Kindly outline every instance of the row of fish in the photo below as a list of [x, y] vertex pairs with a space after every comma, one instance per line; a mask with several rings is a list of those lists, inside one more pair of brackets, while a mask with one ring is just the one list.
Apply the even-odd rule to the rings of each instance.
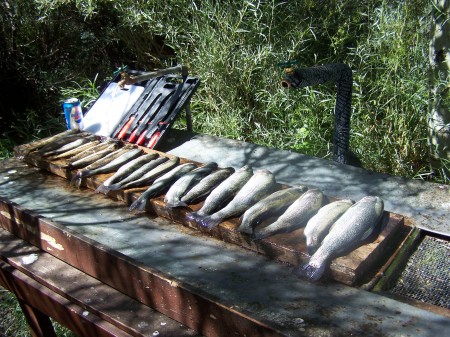
[[211, 230], [228, 218], [241, 217], [238, 231], [250, 235], [252, 239], [257, 240], [281, 233], [287, 233], [303, 227], [308, 251], [311, 257], [307, 264], [297, 269], [297, 273], [315, 280], [321, 277], [327, 264], [333, 259], [359, 244], [370, 236], [383, 213], [383, 202], [380, 198], [368, 196], [355, 203], [350, 200], [340, 200], [326, 204], [326, 198], [320, 190], [297, 186], [283, 188], [277, 183], [274, 175], [269, 170], [255, 170], [247, 165], [237, 170], [230, 167], [220, 169], [214, 161], [199, 167], [192, 163], [180, 164], [179, 157], [170, 158], [153, 153], [148, 154], [130, 144], [119, 148], [117, 142], [111, 139], [101, 140], [89, 134], [68, 131], [51, 138], [35, 143], [27, 151], [35, 151], [51, 160], [66, 159], [68, 169], [79, 169], [72, 181], [75, 185], [79, 186], [83, 178], [99, 174], [114, 173], [97, 188], [96, 192], [106, 194], [110, 191], [129, 188], [149, 186], [130, 207], [130, 211], [145, 210], [149, 199], [164, 194], [165, 207], [180, 207], [204, 201], [199, 211], [187, 213], [187, 219]]

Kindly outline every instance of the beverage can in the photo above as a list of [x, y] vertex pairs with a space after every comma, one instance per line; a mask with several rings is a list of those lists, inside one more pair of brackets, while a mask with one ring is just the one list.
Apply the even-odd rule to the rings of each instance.
[[77, 130], [80, 129], [83, 118], [83, 115], [80, 101], [76, 98], [71, 98], [65, 100], [62, 105], [63, 112], [65, 116], [66, 121], [67, 129], [73, 129]]

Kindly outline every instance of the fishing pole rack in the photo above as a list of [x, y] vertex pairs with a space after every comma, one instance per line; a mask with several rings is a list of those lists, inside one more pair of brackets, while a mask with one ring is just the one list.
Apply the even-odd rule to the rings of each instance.
[[[196, 77], [187, 76], [187, 71], [180, 75], [174, 74], [166, 74], [157, 77], [151, 78], [136, 84], [144, 87], [144, 90], [118, 124], [108, 136], [130, 143], [139, 145], [150, 148], [154, 148], [160, 141], [183, 109], [186, 111], [186, 125], [188, 130], [192, 132], [192, 120], [190, 106], [190, 100], [193, 95], [200, 84], [200, 80]], [[144, 73], [133, 70], [127, 70], [127, 73], [142, 77]], [[120, 82], [120, 77], [118, 73], [112, 81], [116, 82]], [[103, 91], [99, 98], [103, 95]]]

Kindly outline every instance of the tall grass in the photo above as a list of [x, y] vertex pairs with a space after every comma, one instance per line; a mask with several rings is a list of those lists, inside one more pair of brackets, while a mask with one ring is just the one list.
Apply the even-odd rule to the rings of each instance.
[[[335, 93], [333, 84], [289, 91], [282, 89], [279, 84], [284, 71], [275, 64], [286, 60], [297, 59], [300, 67], [337, 62], [347, 63], [353, 69], [354, 81], [350, 147], [365, 167], [371, 170], [409, 177], [424, 176], [428, 171], [428, 153], [426, 135], [427, 101], [427, 47], [431, 3], [417, 0], [406, 1], [380, 0], [283, 1], [273, 0], [220, 2], [211, 0], [121, 1], [112, 2], [83, 0], [65, 2], [58, 0], [35, 0], [26, 4], [39, 17], [38, 24], [53, 34], [58, 29], [57, 47], [66, 48], [65, 39], [70, 39], [80, 52], [73, 54], [57, 54], [46, 57], [60, 70], [50, 74], [49, 85], [57, 95], [53, 98], [54, 114], [60, 116], [59, 106], [60, 98], [75, 95], [84, 96], [83, 90], [92, 95], [92, 80], [99, 72], [99, 82], [109, 76], [117, 64], [125, 63], [134, 68], [149, 70], [181, 63], [189, 65], [191, 74], [199, 77], [203, 83], [192, 100], [195, 131], [227, 137], [331, 159]], [[44, 80], [45, 57], [37, 57], [39, 79]], [[25, 52], [42, 51], [43, 46], [31, 44]], [[65, 81], [59, 74], [65, 69], [71, 76]], [[66, 15], [73, 21], [66, 26], [62, 20]], [[20, 66], [30, 70], [29, 63]]]

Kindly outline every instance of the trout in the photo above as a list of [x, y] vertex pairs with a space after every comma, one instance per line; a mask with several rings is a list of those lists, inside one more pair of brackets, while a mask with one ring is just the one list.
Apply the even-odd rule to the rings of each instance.
[[320, 244], [323, 239], [333, 225], [338, 219], [341, 215], [345, 213], [353, 204], [353, 200], [340, 200], [328, 204], [319, 209], [318, 213], [311, 218], [308, 222], [305, 228], [303, 233], [306, 238], [306, 241], [308, 252], [311, 255], [316, 251]]
[[41, 151], [41, 155], [47, 157], [47, 156], [56, 155], [75, 149], [80, 147], [81, 146], [94, 140], [96, 138], [93, 136], [89, 136], [87, 137], [79, 138], [75, 140], [53, 150], [42, 152]]
[[142, 150], [138, 148], [128, 150], [124, 150], [123, 152], [117, 151], [117, 152], [121, 153], [117, 156], [112, 156], [108, 158], [113, 160], [102, 161], [102, 164], [93, 165], [93, 164], [78, 172], [74, 178], [72, 179], [72, 183], [79, 187], [83, 178], [89, 177], [98, 174], [115, 172], [114, 171], [118, 168], [141, 154]]
[[[130, 181], [124, 184], [120, 183], [109, 186], [109, 190], [113, 190], [129, 188], [141, 187], [149, 184], [159, 177], [165, 173], [169, 171], [179, 164], [179, 159], [180, 158], [176, 157], [169, 160], [166, 159], [161, 163], [149, 171], [139, 178], [135, 180]], [[154, 161], [157, 161], [161, 158], [159, 158]]]
[[113, 175], [101, 184], [95, 191], [97, 193], [104, 193], [108, 191], [108, 186], [125, 178], [133, 172], [141, 167], [145, 164], [157, 158], [159, 154], [153, 153], [149, 154], [146, 154], [138, 157], [121, 166], [114, 175]]
[[285, 210], [308, 189], [304, 186], [299, 186], [280, 190], [273, 193], [267, 197], [261, 200], [251, 207], [243, 214], [240, 225], [237, 230], [244, 233], [253, 234], [254, 228], [267, 218], [281, 215]]
[[72, 157], [73, 156], [84, 151], [97, 145], [100, 144], [100, 140], [94, 140], [80, 146], [71, 150], [49, 157], [50, 160], [55, 160]]
[[253, 171], [251, 167], [246, 165], [239, 169], [221, 183], [214, 189], [212, 191], [206, 199], [202, 207], [199, 211], [187, 214], [188, 220], [195, 220], [199, 217], [202, 217], [208, 215], [222, 207], [227, 204], [248, 181], [253, 175]]
[[164, 199], [167, 207], [176, 207], [185, 206], [186, 204], [181, 201], [181, 197], [194, 185], [217, 168], [217, 163], [212, 162], [200, 167], [199, 167], [189, 172], [181, 177], [176, 181], [172, 185], [167, 192]]
[[290, 232], [306, 225], [307, 221], [317, 212], [322, 205], [323, 199], [323, 193], [317, 189], [310, 189], [293, 202], [279, 218], [274, 222], [266, 227], [259, 229], [255, 229], [253, 239], [262, 239], [275, 234]]
[[195, 164], [191, 163], [186, 163], [178, 166], [167, 172], [163, 175], [155, 180], [153, 184], [144, 192], [141, 195], [137, 200], [130, 205], [129, 209], [130, 211], [137, 210], [145, 210], [148, 200], [148, 199], [159, 195], [163, 193], [170, 187], [172, 183], [184, 175], [196, 168]]
[[211, 191], [232, 174], [234, 173], [234, 168], [230, 167], [226, 167], [228, 168], [219, 169], [215, 171], [208, 175], [204, 178], [197, 184], [190, 189], [181, 199], [184, 206], [198, 202], [207, 196]]
[[45, 138], [38, 140], [35, 141], [30, 144], [28, 144], [26, 149], [23, 151], [22, 155], [26, 155], [33, 151], [34, 151], [60, 139], [70, 136], [72, 136], [77, 133], [79, 133], [79, 130], [70, 129], [50, 137]]
[[222, 209], [208, 216], [198, 217], [197, 220], [202, 226], [210, 229], [214, 228], [227, 218], [240, 215], [257, 202], [271, 194], [276, 188], [277, 184], [274, 176], [269, 170], [258, 170], [239, 191], [229, 204]]
[[384, 204], [381, 198], [374, 196], [366, 196], [349, 208], [335, 223], [317, 250], [311, 257], [308, 263], [295, 271], [299, 276], [304, 276], [313, 281], [320, 279], [324, 273], [327, 265], [332, 260], [342, 255], [358, 245], [370, 236], [383, 215], [384, 208]]

